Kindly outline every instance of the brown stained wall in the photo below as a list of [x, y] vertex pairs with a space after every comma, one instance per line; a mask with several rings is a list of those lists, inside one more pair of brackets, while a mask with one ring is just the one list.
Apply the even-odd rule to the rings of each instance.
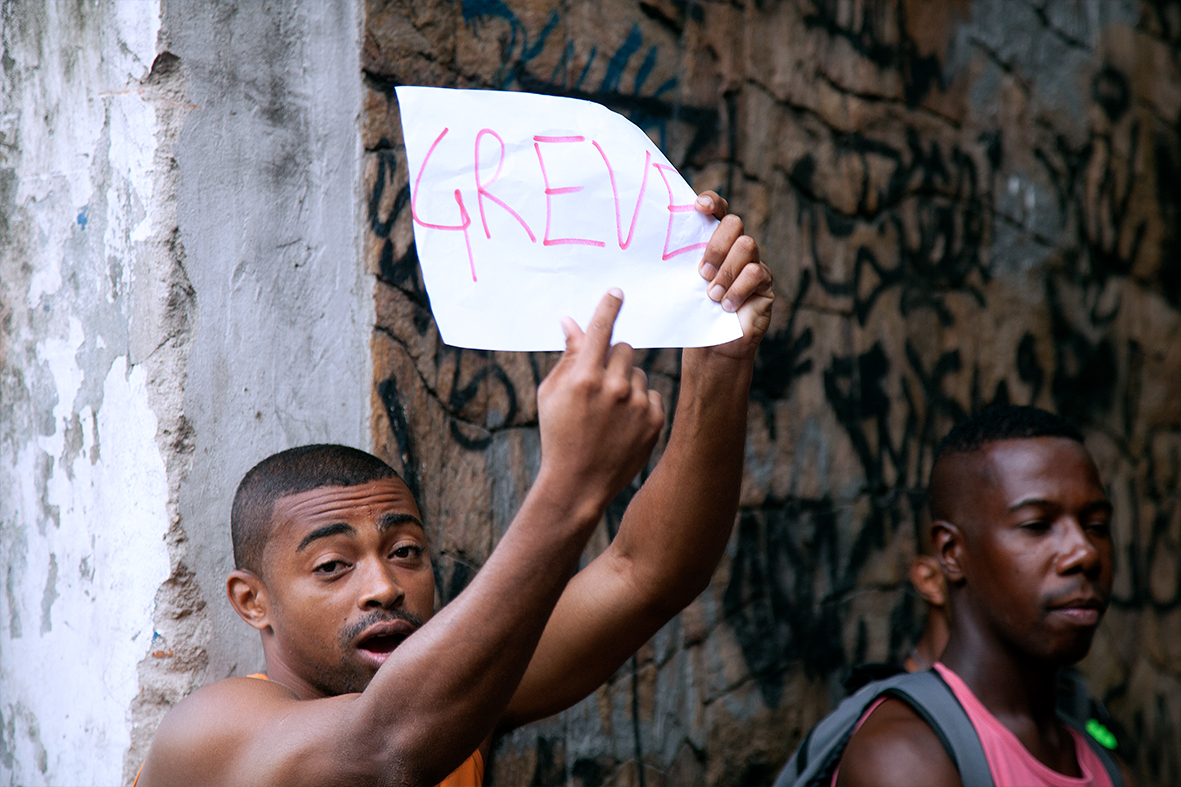
[[[378, 277], [373, 435], [377, 450], [406, 472], [437, 542], [439, 598], [452, 599], [483, 562], [527, 488], [538, 463], [535, 390], [555, 356], [477, 352], [443, 346], [433, 326], [414, 253], [405, 157], [392, 89], [399, 84], [520, 89], [594, 99], [629, 116], [655, 138], [696, 188], [722, 191], [760, 244], [780, 296], [772, 332], [762, 345], [754, 383], [741, 516], [711, 588], [598, 693], [566, 714], [514, 733], [498, 746], [491, 771], [493, 784], [745, 784], [769, 781], [805, 732], [837, 699], [842, 671], [861, 660], [899, 660], [909, 649], [923, 610], [904, 580], [917, 532], [913, 502], [927, 479], [933, 445], [958, 417], [994, 401], [1036, 403], [1083, 425], [1118, 509], [1116, 597], [1083, 669], [1132, 739], [1143, 784], [1181, 784], [1181, 71], [1181, 7], [1171, 2], [962, 1], [628, 2], [462, 2], [368, 3], [363, 46], [368, 265]], [[656, 386], [675, 397], [678, 354], [661, 350], [640, 355]], [[620, 518], [622, 499], [587, 552], [601, 550]]]

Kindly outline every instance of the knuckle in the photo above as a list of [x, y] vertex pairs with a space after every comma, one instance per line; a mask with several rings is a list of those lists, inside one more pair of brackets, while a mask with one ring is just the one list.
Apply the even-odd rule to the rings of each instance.
[[727, 251], [727, 244], [722, 240], [715, 238], [711, 238], [707, 243], [705, 257], [708, 259], [720, 259], [724, 257]]
[[756, 241], [750, 236], [745, 234], [737, 238], [733, 247], [743, 254], [752, 255], [757, 255], [758, 247]]
[[620, 378], [613, 378], [604, 386], [604, 390], [607, 395], [616, 400], [625, 400], [629, 398], [632, 390], [629, 382]]
[[657, 431], [663, 428], [664, 424], [664, 417], [662, 400], [658, 397], [651, 405], [649, 412], [649, 418], [650, 426]]
[[579, 392], [589, 395], [593, 395], [600, 387], [600, 379], [595, 375], [584, 372], [571, 376], [570, 384]]
[[727, 231], [740, 235], [744, 232], [744, 224], [741, 218], [734, 214], [727, 214], [721, 221], [726, 227]]

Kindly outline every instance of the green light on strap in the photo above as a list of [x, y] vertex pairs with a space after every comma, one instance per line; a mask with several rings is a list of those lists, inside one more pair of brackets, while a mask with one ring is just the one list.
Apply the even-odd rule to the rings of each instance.
[[1096, 741], [1106, 748], [1114, 751], [1118, 745], [1115, 735], [1104, 725], [1096, 719], [1092, 718], [1087, 720], [1085, 727], [1086, 732], [1092, 736]]

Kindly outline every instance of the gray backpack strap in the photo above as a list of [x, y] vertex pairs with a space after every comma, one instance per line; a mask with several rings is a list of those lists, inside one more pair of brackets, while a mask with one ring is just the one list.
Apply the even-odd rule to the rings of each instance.
[[994, 787], [994, 782], [977, 732], [951, 689], [937, 673], [932, 670], [911, 674], [912, 680], [889, 690], [888, 694], [907, 702], [928, 724], [940, 739], [959, 772], [964, 787]]
[[977, 734], [966, 714], [945, 682], [933, 671], [901, 675], [869, 684], [844, 701], [836, 710], [813, 728], [776, 780], [775, 787], [827, 787], [859, 719], [876, 699], [883, 696], [897, 698], [911, 706], [928, 724], [938, 737], [959, 771], [964, 787], [995, 787]]
[[1123, 774], [1111, 752], [1103, 746], [1090, 735], [1082, 723], [1071, 715], [1060, 711], [1058, 715], [1061, 722], [1080, 733], [1083, 739], [1100, 760], [1108, 774], [1114, 787], [1124, 787]]

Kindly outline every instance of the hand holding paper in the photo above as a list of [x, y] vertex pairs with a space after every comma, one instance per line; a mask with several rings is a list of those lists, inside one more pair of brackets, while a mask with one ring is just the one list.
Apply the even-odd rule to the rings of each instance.
[[729, 213], [727, 202], [714, 192], [704, 192], [697, 200], [698, 210], [710, 210], [722, 220], [708, 242], [700, 267], [700, 275], [709, 282], [707, 289], [711, 299], [720, 303], [726, 311], [737, 312], [743, 335], [734, 341], [711, 348], [714, 353], [738, 359], [751, 359], [770, 325], [774, 295], [770, 270], [760, 261], [758, 247], [750, 237], [743, 235], [744, 224], [738, 216]]
[[478, 349], [553, 350], [565, 346], [559, 320], [566, 315], [585, 325], [601, 295], [612, 286], [625, 291], [626, 305], [619, 317], [614, 337], [638, 347], [718, 345], [742, 337], [739, 319], [710, 299], [697, 268], [717, 221], [695, 209], [695, 194], [646, 135], [621, 116], [591, 102], [522, 93], [398, 87], [398, 94], [410, 171], [411, 201], [417, 249], [436, 321], [445, 343]]

